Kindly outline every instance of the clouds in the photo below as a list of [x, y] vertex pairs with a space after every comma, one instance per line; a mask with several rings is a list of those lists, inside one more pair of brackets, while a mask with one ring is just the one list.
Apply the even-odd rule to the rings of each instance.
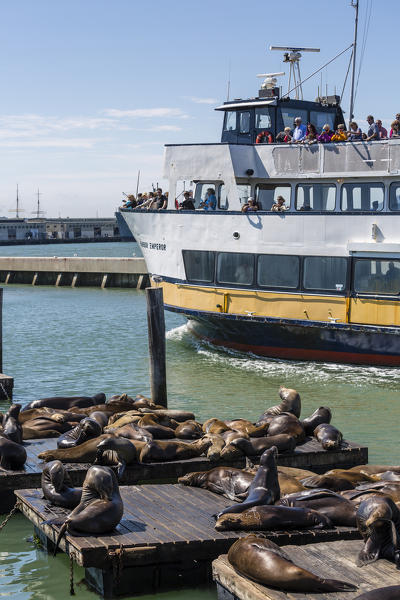
[[121, 118], [189, 118], [180, 108], [173, 108], [161, 107], [159, 108], [152, 108], [124, 110], [116, 109], [107, 109], [103, 111], [103, 114], [110, 117]]
[[197, 104], [201, 104], [212, 105], [217, 103], [218, 101], [217, 99], [213, 98], [208, 98], [196, 97], [192, 96], [190, 97], [184, 97], [186, 98], [193, 102]]

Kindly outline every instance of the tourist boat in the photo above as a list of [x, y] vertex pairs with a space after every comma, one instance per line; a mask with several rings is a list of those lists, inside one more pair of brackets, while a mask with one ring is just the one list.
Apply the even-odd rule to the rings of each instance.
[[[335, 127], [344, 120], [338, 96], [326, 97], [312, 102], [280, 95], [275, 79], [268, 76], [257, 97], [252, 99], [228, 101], [216, 108], [224, 114], [221, 143], [168, 145], [165, 152], [165, 176], [169, 181], [169, 207], [165, 211], [123, 210], [122, 214], [141, 247], [153, 284], [163, 288], [165, 309], [187, 316], [191, 331], [217, 345], [276, 358], [397, 366], [400, 362], [400, 139], [305, 145], [292, 144], [256, 143], [258, 134], [267, 130], [274, 136], [298, 116], [320, 128], [325, 122]], [[216, 211], [175, 209], [174, 200], [183, 182], [193, 182], [195, 207], [199, 208], [208, 187], [214, 188], [217, 199]], [[243, 213], [241, 209], [249, 196], [254, 196], [262, 210]], [[285, 197], [287, 211], [272, 213], [271, 208], [278, 195]]]

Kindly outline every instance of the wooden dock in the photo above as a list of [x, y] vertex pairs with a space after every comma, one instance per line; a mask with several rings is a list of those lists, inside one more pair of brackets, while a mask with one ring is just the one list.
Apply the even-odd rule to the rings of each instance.
[[[352, 442], [344, 442], [342, 449], [328, 452], [314, 439], [308, 438], [306, 442], [296, 448], [294, 452], [279, 454], [277, 462], [279, 466], [288, 466], [307, 469], [321, 473], [333, 468], [348, 468], [368, 462], [368, 448]], [[13, 491], [19, 489], [37, 488], [41, 486], [41, 473], [45, 463], [37, 458], [38, 454], [43, 451], [57, 448], [57, 437], [25, 441], [28, 458], [23, 471], [0, 471], [0, 488], [3, 492], [0, 496], [0, 513], [9, 511], [15, 501]], [[212, 462], [205, 457], [161, 463], [142, 463], [127, 468], [122, 483], [127, 485], [155, 481], [175, 481], [180, 477], [190, 472], [208, 470], [216, 466], [232, 466], [240, 468], [245, 467], [245, 459], [241, 458], [232, 462], [224, 461]], [[74, 485], [82, 485], [87, 470], [90, 465], [81, 463], [67, 463], [66, 467]]]
[[[104, 536], [76, 537], [68, 535], [61, 540], [60, 548], [86, 569], [86, 579], [90, 586], [105, 596], [142, 593], [188, 585], [192, 586], [209, 581], [211, 561], [221, 554], [227, 552], [232, 543], [247, 532], [216, 532], [213, 515], [231, 504], [230, 500], [203, 489], [186, 487], [178, 484], [149, 484], [144, 486], [121, 486], [120, 490], [124, 505], [124, 514], [121, 522], [112, 534]], [[51, 552], [59, 528], [43, 521], [66, 515], [70, 512], [51, 505], [43, 498], [41, 490], [17, 490], [16, 495], [22, 504], [21, 511], [34, 524], [37, 533], [47, 550]], [[333, 529], [272, 532], [267, 536], [280, 545], [287, 544], [303, 544], [318, 541], [359, 538], [357, 528], [338, 527]]]
[[334, 541], [296, 546], [286, 546], [284, 549], [296, 564], [317, 574], [321, 577], [344, 580], [360, 587], [356, 592], [345, 592], [318, 594], [314, 593], [287, 593], [269, 588], [253, 582], [237, 573], [227, 560], [227, 555], [221, 556], [213, 562], [213, 578], [217, 585], [218, 600], [320, 600], [324, 599], [341, 600], [351, 600], [366, 592], [380, 587], [400, 584], [399, 572], [393, 563], [383, 559], [359, 569], [354, 562], [362, 546], [362, 541], [352, 540], [350, 541]]

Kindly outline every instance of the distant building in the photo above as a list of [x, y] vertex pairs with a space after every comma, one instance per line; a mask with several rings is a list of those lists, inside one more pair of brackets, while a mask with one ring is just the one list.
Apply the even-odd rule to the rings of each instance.
[[119, 237], [119, 229], [115, 218], [55, 218], [51, 219], [39, 218], [27, 220], [32, 229], [37, 227], [41, 234], [44, 227], [45, 238], [49, 239], [53, 238], [60, 239], [101, 238], [106, 238]]

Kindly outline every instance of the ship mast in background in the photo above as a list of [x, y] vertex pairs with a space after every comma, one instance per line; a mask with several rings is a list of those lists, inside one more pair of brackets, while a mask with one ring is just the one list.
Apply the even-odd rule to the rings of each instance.
[[354, 36], [352, 56], [352, 78], [351, 83], [350, 102], [349, 121], [352, 121], [354, 117], [354, 97], [355, 77], [356, 55], [357, 44], [358, 22], [358, 18], [359, 0], [351, 0], [351, 6], [355, 8], [355, 19]]

